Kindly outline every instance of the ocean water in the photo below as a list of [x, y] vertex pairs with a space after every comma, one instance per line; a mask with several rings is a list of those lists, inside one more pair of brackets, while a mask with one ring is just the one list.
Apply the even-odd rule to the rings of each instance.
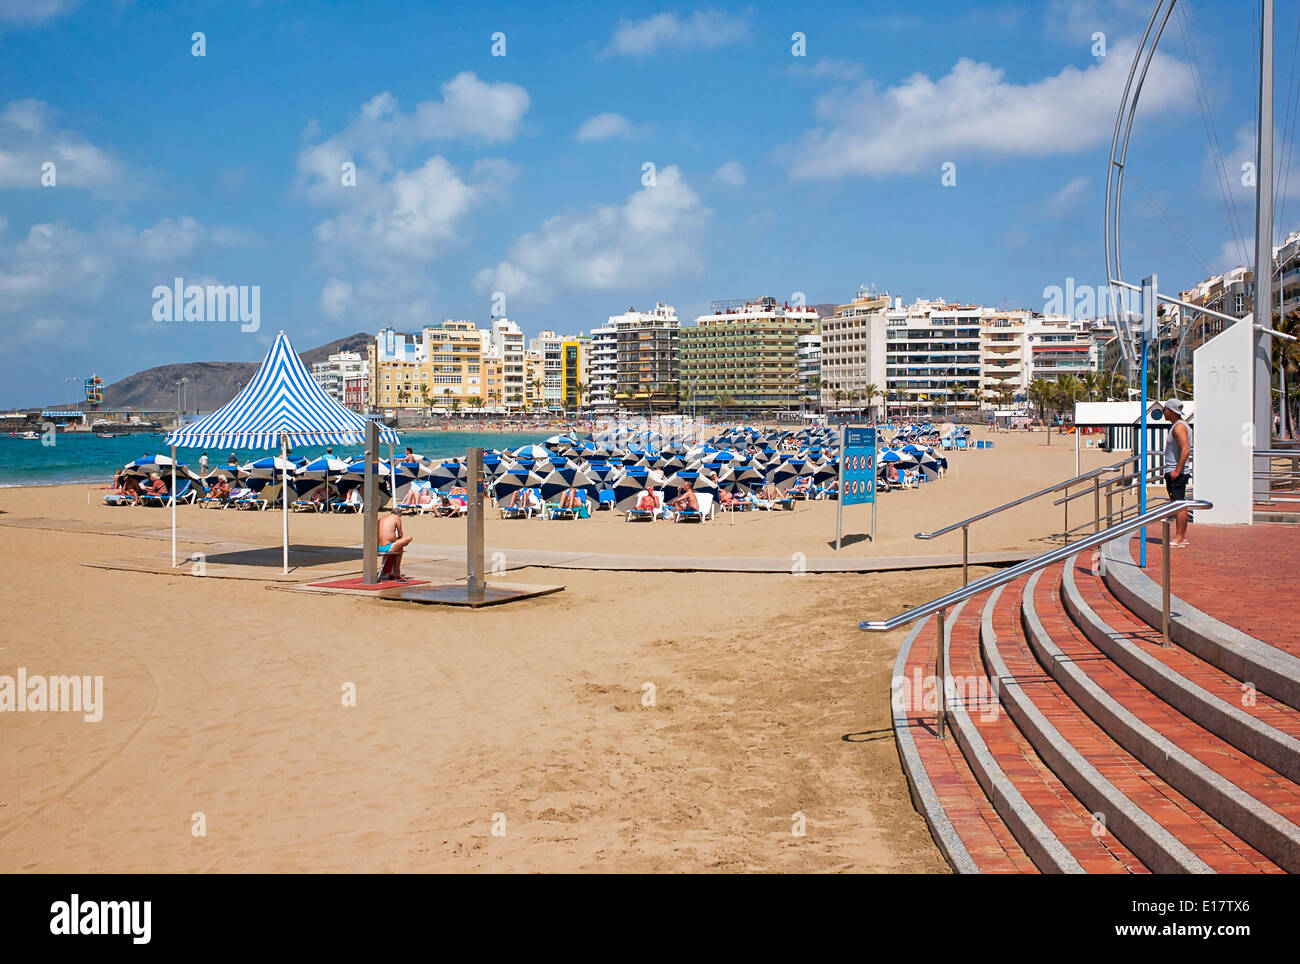
[[[40, 441], [0, 435], [0, 487], [66, 483], [110, 483], [115, 471], [127, 463], [146, 455], [169, 454], [164, 438], [147, 435], [122, 435], [103, 440], [92, 433], [60, 433], [55, 436], [53, 445], [45, 445]], [[398, 454], [408, 445], [418, 454], [434, 459], [464, 455], [469, 447], [511, 449], [541, 441], [547, 436], [530, 433], [400, 431]], [[196, 470], [202, 450], [177, 448], [178, 461]], [[229, 459], [230, 449], [218, 451], [208, 449], [209, 467], [224, 467]], [[324, 454], [325, 445], [294, 448], [294, 455], [311, 459]], [[240, 463], [274, 454], [271, 450], [236, 450]], [[363, 446], [336, 446], [333, 453], [340, 458], [360, 457]], [[383, 454], [387, 456], [387, 446], [381, 446]]]

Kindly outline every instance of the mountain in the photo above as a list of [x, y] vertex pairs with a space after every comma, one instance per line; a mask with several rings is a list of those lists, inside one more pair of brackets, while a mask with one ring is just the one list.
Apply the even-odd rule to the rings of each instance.
[[[105, 387], [103, 410], [175, 411], [178, 405], [176, 382], [183, 377], [188, 380], [185, 386], [185, 407], [190, 411], [210, 412], [229, 401], [254, 375], [259, 363], [237, 362], [191, 362], [158, 366], [133, 374]], [[329, 355], [344, 351], [356, 351], [364, 354], [374, 335], [359, 332], [298, 354], [307, 366], [327, 359]]]

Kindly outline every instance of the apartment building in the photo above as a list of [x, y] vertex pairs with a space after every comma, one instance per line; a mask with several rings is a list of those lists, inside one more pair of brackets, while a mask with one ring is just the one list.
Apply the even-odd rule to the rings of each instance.
[[543, 360], [543, 374], [544, 389], [541, 402], [544, 407], [552, 411], [560, 411], [563, 407], [563, 345], [565, 340], [550, 329], [539, 332], [529, 343], [529, 351], [540, 353]]
[[617, 331], [611, 318], [610, 322], [591, 331], [589, 360], [590, 386], [590, 401], [594, 410], [605, 414], [613, 413], [617, 405], [615, 398], [618, 362]]
[[491, 325], [491, 344], [493, 353], [500, 358], [503, 381], [503, 404], [507, 409], [518, 410], [525, 407], [530, 389], [526, 387], [527, 372], [526, 365], [526, 351], [523, 333], [515, 322], [503, 317], [493, 319]]
[[796, 347], [800, 408], [805, 411], [815, 411], [820, 408], [821, 396], [821, 332], [819, 328], [812, 332], [796, 337]]
[[1031, 382], [1038, 378], [1054, 380], [1064, 375], [1080, 376], [1097, 370], [1098, 349], [1084, 323], [1062, 316], [1032, 318], [1028, 334], [1029, 350], [1027, 381]]
[[590, 398], [590, 339], [583, 334], [561, 341], [561, 404], [564, 410], [573, 411], [583, 406]]
[[901, 298], [896, 298], [893, 306], [886, 311], [885, 389], [890, 412], [936, 416], [939, 412], [978, 408], [981, 376], [980, 329], [981, 308], [973, 305], [951, 305], [942, 300], [916, 300], [911, 306], [903, 306]]
[[368, 375], [369, 361], [358, 352], [343, 352], [329, 355], [326, 361], [313, 363], [311, 373], [313, 380], [330, 396], [341, 403], [346, 404], [345, 395], [345, 382], [350, 377], [359, 377], [364, 378]]
[[415, 411], [464, 405], [484, 394], [482, 369], [486, 334], [472, 322], [448, 319], [440, 324], [426, 327], [417, 334], [401, 333], [392, 328], [381, 330], [371, 345], [367, 346], [370, 389], [369, 400], [374, 408], [388, 412]]
[[677, 409], [679, 368], [678, 350], [679, 325], [675, 307], [657, 302], [653, 310], [643, 312], [630, 309], [621, 315], [611, 317], [608, 323], [615, 328], [617, 353], [615, 400], [620, 407], [628, 411], [648, 414], [671, 412]]
[[886, 384], [886, 310], [891, 302], [888, 294], [880, 295], [863, 287], [851, 302], [836, 306], [832, 316], [821, 320], [820, 359], [820, 401], [823, 411], [832, 412], [840, 408], [859, 410], [880, 405], [881, 397], [867, 400], [866, 395], [872, 385], [883, 392]]
[[709, 408], [724, 408], [745, 418], [768, 416], [798, 408], [800, 398], [798, 339], [817, 330], [818, 316], [812, 306], [779, 304], [772, 297], [756, 298], [713, 302], [713, 313], [698, 316], [692, 326], [682, 329], [680, 337], [680, 377], [695, 404]]

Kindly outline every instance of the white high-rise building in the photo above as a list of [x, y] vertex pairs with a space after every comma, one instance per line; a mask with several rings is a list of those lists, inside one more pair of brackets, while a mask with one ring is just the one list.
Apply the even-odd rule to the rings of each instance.
[[312, 379], [329, 395], [342, 404], [345, 400], [344, 388], [346, 379], [350, 376], [368, 377], [369, 367], [367, 359], [357, 352], [342, 352], [330, 355], [326, 361], [314, 363], [311, 368]]
[[540, 352], [543, 360], [544, 401], [547, 408], [554, 411], [563, 410], [563, 343], [565, 339], [548, 329], [540, 332], [529, 343], [530, 350]]
[[594, 411], [608, 413], [616, 408], [615, 394], [617, 384], [618, 356], [617, 331], [612, 322], [604, 326], [592, 329], [589, 356], [589, 367], [590, 403]]
[[528, 396], [526, 385], [527, 370], [524, 337], [518, 325], [503, 316], [492, 321], [491, 336], [493, 351], [501, 357], [503, 389], [503, 404], [508, 409], [522, 409]]

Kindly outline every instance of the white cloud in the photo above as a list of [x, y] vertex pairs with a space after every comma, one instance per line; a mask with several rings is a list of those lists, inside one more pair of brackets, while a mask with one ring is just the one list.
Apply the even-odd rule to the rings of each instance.
[[[472, 212], [504, 197], [518, 172], [515, 166], [500, 158], [477, 159], [467, 170], [455, 166], [440, 154], [429, 154], [425, 145], [433, 141], [454, 139], [488, 143], [514, 138], [530, 103], [529, 95], [521, 86], [500, 82], [482, 82], [473, 73], [462, 73], [442, 85], [443, 99], [422, 102], [404, 114], [395, 95], [383, 91], [361, 105], [357, 118], [339, 133], [301, 148], [298, 160], [300, 193], [329, 215], [314, 228], [320, 259], [332, 278], [322, 293], [323, 310], [356, 313], [357, 324], [415, 319], [430, 310], [428, 264], [462, 242]], [[355, 184], [343, 184], [342, 167], [349, 162], [355, 165]], [[319, 126], [306, 132], [319, 137]]]
[[1073, 212], [1077, 207], [1079, 203], [1086, 195], [1092, 183], [1090, 178], [1086, 176], [1077, 176], [1064, 185], [1045, 202], [1044, 207], [1049, 216], [1055, 218], [1062, 218]]
[[687, 18], [682, 18], [674, 13], [660, 13], [643, 20], [631, 21], [620, 21], [605, 50], [606, 55], [648, 56], [663, 51], [682, 52], [694, 49], [714, 49], [742, 41], [750, 35], [746, 21], [715, 10], [697, 11]]
[[607, 291], [620, 290], [639, 291], [700, 270], [703, 260], [700, 242], [710, 214], [674, 165], [659, 170], [655, 186], [640, 188], [621, 205], [599, 205], [576, 214], [558, 215], [543, 222], [537, 230], [519, 237], [512, 245], [505, 261], [479, 272], [475, 282], [480, 289], [506, 292], [509, 297], [529, 302], [542, 302], [565, 290]]
[[714, 179], [734, 187], [741, 187], [745, 184], [746, 176], [744, 166], [738, 162], [732, 161], [721, 165], [714, 173]]
[[836, 58], [822, 57], [809, 64], [802, 59], [797, 59], [790, 65], [785, 68], [785, 72], [791, 76], [827, 79], [837, 82], [849, 82], [859, 79], [863, 73], [863, 65], [857, 62]]
[[632, 137], [635, 133], [635, 128], [627, 119], [618, 113], [604, 112], [586, 119], [579, 128], [575, 136], [577, 141], [588, 141]]
[[0, 0], [0, 22], [23, 26], [31, 26], [38, 25], [50, 19], [66, 14], [80, 5], [83, 0]]
[[[1116, 47], [1103, 61], [1081, 69], [1068, 65], [1057, 74], [1026, 85], [1006, 82], [1004, 69], [962, 58], [947, 75], [935, 80], [919, 72], [898, 85], [880, 91], [870, 80], [850, 89], [835, 89], [817, 100], [815, 112], [824, 125], [805, 134], [798, 146], [781, 150], [795, 179], [827, 179], [858, 175], [877, 177], [899, 173], [914, 173], [943, 162], [980, 157], [1039, 157], [1074, 153], [1094, 146], [1108, 136], [1131, 57]], [[1183, 107], [1192, 101], [1191, 81], [1184, 66], [1157, 51], [1143, 90], [1142, 111], [1154, 115]]]
[[55, 163], [56, 189], [66, 187], [87, 189], [100, 193], [123, 188], [126, 176], [126, 166], [110, 153], [97, 147], [75, 132], [59, 129], [54, 122], [54, 112], [43, 101], [28, 99], [9, 102], [0, 112], [0, 188], [42, 188], [43, 165], [47, 162]]
[[346, 308], [351, 299], [352, 293], [351, 285], [337, 278], [330, 278], [323, 287], [321, 295], [321, 305], [323, 310], [332, 317], [339, 317]]

